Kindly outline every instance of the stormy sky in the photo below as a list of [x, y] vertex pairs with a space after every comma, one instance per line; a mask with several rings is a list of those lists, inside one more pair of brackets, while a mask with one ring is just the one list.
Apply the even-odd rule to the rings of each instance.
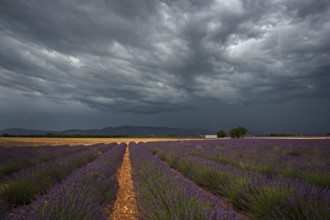
[[18, 127], [38, 129], [100, 128], [110, 126], [139, 125], [210, 129], [214, 131], [244, 125], [252, 133], [265, 134], [273, 132], [324, 134], [330, 132], [330, 0], [133, 0], [60, 0], [56, 1], [36, 0], [0, 0], [0, 129]]

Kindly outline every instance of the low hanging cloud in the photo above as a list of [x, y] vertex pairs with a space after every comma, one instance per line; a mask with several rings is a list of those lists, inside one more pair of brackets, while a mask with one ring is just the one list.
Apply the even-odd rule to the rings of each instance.
[[192, 0], [165, 1], [143, 0], [132, 1], [124, 0], [98, 1], [49, 1], [37, 0], [31, 1], [3, 0], [0, 9], [0, 89], [3, 99], [18, 96], [60, 102], [78, 102], [98, 109], [139, 113], [153, 113], [191, 108], [193, 102], [199, 99], [211, 99], [231, 103], [255, 103], [280, 102], [307, 97], [329, 97], [330, 91], [330, 2], [326, 0], [279, 0], [275, 1], [243, 0], [208, 0], [204, 1]]

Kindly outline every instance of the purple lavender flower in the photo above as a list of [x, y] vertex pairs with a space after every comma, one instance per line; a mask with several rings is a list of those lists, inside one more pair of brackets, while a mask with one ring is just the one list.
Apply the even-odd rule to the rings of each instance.
[[[173, 168], [178, 170], [187, 177], [216, 194], [226, 196], [238, 208], [252, 213], [259, 218], [329, 219], [330, 192], [328, 187], [330, 140], [286, 140], [230, 139], [217, 141], [200, 141], [145, 143], [143, 147], [160, 156]], [[284, 169], [291, 169], [289, 176], [281, 174]], [[317, 173], [316, 177], [324, 178], [320, 179], [313, 178], [313, 173]]]
[[42, 194], [52, 186], [61, 181], [74, 170], [85, 165], [95, 159], [99, 156], [99, 152], [103, 152], [113, 147], [115, 145], [102, 145], [98, 144], [98, 145], [91, 146], [82, 151], [64, 156], [47, 162], [40, 163], [34, 166], [15, 173], [2, 179], [0, 186], [0, 215], [3, 215], [5, 212], [14, 207], [29, 203], [35, 199], [38, 194]]
[[217, 198], [210, 194], [204, 192], [193, 183], [178, 173], [172, 170], [160, 160], [156, 158], [149, 152], [140, 147], [144, 144], [137, 145], [132, 143], [130, 145], [131, 159], [133, 167], [133, 177], [135, 188], [137, 191], [139, 210], [141, 214], [141, 219], [231, 219], [233, 215], [234, 211], [229, 208], [224, 208]]
[[75, 171], [61, 183], [49, 190], [47, 194], [41, 195], [33, 202], [29, 205], [18, 208], [14, 210], [12, 215], [7, 215], [4, 219], [34, 219], [38, 220], [49, 219], [108, 219], [104, 214], [104, 209], [107, 204], [114, 201], [118, 187], [116, 176], [116, 172], [120, 165], [126, 148], [126, 144], [120, 144], [103, 154], [91, 163]]

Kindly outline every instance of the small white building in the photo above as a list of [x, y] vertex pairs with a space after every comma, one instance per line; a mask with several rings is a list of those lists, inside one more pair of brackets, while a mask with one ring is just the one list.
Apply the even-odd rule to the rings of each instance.
[[205, 135], [206, 140], [207, 139], [211, 139], [218, 138], [217, 135]]

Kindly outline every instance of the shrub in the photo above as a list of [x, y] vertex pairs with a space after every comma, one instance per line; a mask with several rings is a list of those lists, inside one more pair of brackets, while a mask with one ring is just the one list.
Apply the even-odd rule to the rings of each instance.
[[217, 133], [217, 137], [219, 138], [223, 138], [227, 136], [226, 132], [223, 130], [219, 130]]

